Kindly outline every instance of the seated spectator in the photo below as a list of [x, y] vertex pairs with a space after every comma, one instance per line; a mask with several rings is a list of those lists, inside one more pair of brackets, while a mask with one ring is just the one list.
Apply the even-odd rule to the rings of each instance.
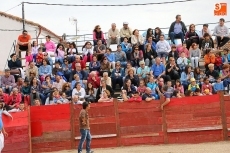
[[110, 47], [111, 44], [117, 44], [118, 45], [120, 40], [119, 36], [120, 37], [119, 29], [116, 28], [116, 24], [114, 22], [113, 24], [112, 22], [111, 27], [108, 32], [108, 40], [107, 47]]
[[83, 104], [84, 101], [81, 101], [78, 95], [74, 95], [72, 98], [72, 103], [75, 104]]
[[[38, 50], [38, 54], [36, 56], [36, 64], [38, 67], [42, 65], [43, 63], [42, 64], [44, 57], [44, 55], [41, 47], [39, 47]], [[47, 54], [48, 56], [48, 53]]]
[[171, 80], [176, 80], [180, 78], [180, 69], [175, 60], [173, 57], [170, 57], [169, 59], [169, 63], [167, 64], [165, 70], [166, 68], [165, 72], [166, 70], [166, 75], [170, 77]]
[[203, 94], [202, 94], [200, 89], [198, 88], [197, 87], [193, 93], [193, 96], [203, 96]]
[[190, 57], [192, 68], [198, 67], [199, 63], [198, 65], [199, 61], [200, 57], [201, 59], [201, 52], [196, 43], [193, 43], [191, 47], [191, 50], [189, 51], [190, 53]]
[[137, 91], [134, 91], [132, 95], [130, 96], [132, 97], [128, 97], [125, 93], [126, 92], [122, 93], [122, 95], [124, 101], [133, 102], [141, 102], [142, 100], [142, 98]]
[[34, 62], [30, 62], [28, 68], [26, 68], [26, 70], [25, 74], [27, 79], [30, 80], [31, 80], [31, 73], [33, 73], [33, 76], [37, 78], [38, 78], [38, 68], [36, 67]]
[[140, 78], [146, 79], [149, 74], [150, 76], [150, 68], [147, 66], [145, 66], [145, 62], [144, 61], [140, 61], [139, 64], [140, 66], [137, 70], [137, 74], [139, 77]]
[[48, 61], [48, 66], [49, 64], [52, 68], [53, 66], [53, 60], [47, 52], [42, 53], [44, 54], [44, 58], [42, 58]]
[[93, 86], [93, 88], [97, 88], [95, 89], [99, 88], [100, 84], [100, 77], [98, 77], [96, 71], [92, 71], [89, 75], [87, 82], [91, 82]]
[[190, 81], [193, 77], [194, 79], [194, 73], [192, 71], [191, 66], [187, 65], [185, 68], [184, 72], [181, 73], [181, 77], [180, 80], [182, 85], [183, 85], [184, 90], [185, 92], [188, 88], [189, 83], [190, 85]]
[[[146, 42], [145, 40], [145, 45], [148, 44], [150, 44], [152, 50], [155, 51], [156, 51], [156, 44], [153, 40], [154, 36], [148, 36]], [[148, 46], [144, 46], [146, 47]], [[146, 49], [147, 48], [145, 48], [145, 49]]]
[[213, 65], [212, 63], [208, 65], [209, 70], [207, 71], [206, 72], [206, 77], [208, 77], [210, 82], [211, 83], [215, 83], [217, 78], [219, 77], [219, 75], [218, 71], [214, 70], [214, 63]]
[[224, 48], [223, 51], [222, 60], [223, 64], [226, 64], [230, 63], [230, 54], [228, 48]]
[[93, 86], [91, 82], [88, 82], [87, 84], [86, 93], [85, 100], [92, 103], [96, 102], [96, 97], [97, 89], [93, 88]]
[[41, 85], [39, 81], [38, 82], [37, 78], [32, 78], [30, 82], [30, 92], [31, 90], [30, 95], [30, 104], [33, 105], [35, 105], [33, 103], [35, 99], [38, 99], [40, 102], [41, 93], [42, 89], [41, 91]]
[[80, 79], [79, 74], [75, 74], [74, 77], [74, 79], [71, 83], [71, 89], [74, 89], [75, 87], [75, 85], [78, 81], [80, 83], [82, 88], [86, 88], [85, 87], [83, 80]]
[[45, 77], [47, 76], [51, 76], [52, 72], [52, 68], [49, 64], [48, 66], [48, 61], [44, 59], [43, 61], [43, 65], [40, 66], [38, 72], [41, 82], [43, 82]]
[[97, 102], [102, 96], [102, 94], [104, 90], [108, 90], [110, 93], [111, 97], [113, 97], [114, 93], [114, 92], [111, 86], [106, 85], [106, 82], [103, 80], [101, 80], [101, 86], [98, 88], [96, 96], [96, 101], [94, 102]]
[[[187, 97], [190, 97], [194, 96], [194, 92], [190, 90], [187, 90], [185, 93], [186, 98]], [[196, 88], [195, 91], [199, 91], [200, 93], [200, 89], [198, 88]]]
[[59, 62], [59, 63], [63, 64], [64, 54], [65, 56], [65, 50], [63, 45], [62, 44], [58, 44], [55, 52], [54, 53], [55, 58], [55, 62]]
[[115, 57], [115, 61], [119, 61], [121, 63], [122, 67], [126, 67], [127, 61], [126, 55], [121, 49], [121, 45], [118, 45], [117, 47], [117, 51], [114, 53]]
[[8, 103], [5, 103], [10, 106], [11, 109], [16, 108], [18, 108], [20, 103], [22, 100], [22, 95], [19, 93], [17, 88], [13, 88], [8, 100]]
[[219, 76], [216, 81], [218, 81], [214, 84], [213, 88], [215, 92], [222, 91], [224, 91], [225, 90], [223, 84], [223, 82], [221, 80], [221, 76]]
[[67, 101], [71, 100], [72, 96], [72, 90], [70, 85], [71, 84], [67, 82], [63, 84], [62, 89], [62, 93], [65, 93], [65, 98], [69, 100]]
[[107, 59], [110, 64], [111, 62], [111, 68], [115, 69], [115, 58], [114, 53], [111, 53], [111, 49], [109, 48], [107, 48], [106, 51], [105, 55], [104, 55]]
[[202, 91], [202, 94], [205, 95], [212, 95], [212, 86], [209, 82], [209, 80], [206, 76], [204, 79], [204, 83], [202, 85], [202, 89], [201, 87]]
[[34, 99], [34, 100], [31, 104], [31, 106], [41, 106], [41, 101], [38, 99]]
[[104, 44], [105, 46], [106, 42], [106, 41], [104, 37], [104, 33], [101, 31], [101, 27], [98, 25], [96, 25], [93, 31], [93, 42], [95, 47], [96, 45], [98, 41], [98, 40], [102, 40], [102, 44]]
[[142, 96], [142, 100], [145, 100], [147, 102], [154, 100], [155, 98], [156, 97], [152, 96], [152, 90], [148, 87], [147, 87], [143, 95]]
[[75, 85], [75, 87], [72, 91], [72, 98], [74, 95], [78, 95], [80, 100], [84, 101], [85, 95], [86, 95], [85, 90], [86, 89], [82, 88], [80, 83], [78, 81]]
[[188, 64], [188, 59], [186, 57], [184, 52], [182, 52], [180, 56], [177, 60], [177, 63], [181, 71], [183, 71]]
[[165, 100], [163, 104], [161, 104], [161, 108], [163, 111], [164, 106], [166, 106], [170, 101], [171, 96], [172, 96], [170, 92], [168, 92], [168, 86], [165, 85], [165, 87], [164, 85], [162, 89]]
[[139, 67], [139, 65], [140, 67], [139, 62], [143, 60], [143, 54], [142, 50], [139, 50], [138, 46], [134, 46], [133, 50], [131, 54], [131, 62], [133, 67]]
[[31, 37], [26, 30], [23, 30], [22, 33], [22, 35], [19, 35], [16, 46], [16, 54], [19, 55], [19, 51], [27, 51], [27, 50], [31, 51], [31, 44], [30, 40], [31, 42]]
[[27, 106], [30, 105], [30, 99], [31, 87], [29, 86], [29, 82], [28, 81], [24, 81], [23, 85], [21, 89], [22, 100]]
[[199, 44], [199, 36], [196, 32], [195, 29], [195, 25], [193, 24], [192, 23], [189, 27], [189, 31], [187, 32], [185, 36], [187, 47], [188, 51], [189, 50], [191, 45], [194, 43]]
[[131, 97], [132, 97], [132, 94], [136, 91], [136, 87], [135, 89], [134, 85], [130, 84], [132, 83], [130, 79], [126, 79], [124, 83], [124, 86], [122, 88], [122, 92], [126, 94], [126, 96]]
[[146, 46], [146, 48], [143, 54], [144, 55], [145, 65], [149, 67], [151, 67], [154, 63], [155, 65], [155, 59], [157, 56], [157, 54], [155, 50], [152, 50], [151, 45], [152, 44], [147, 43]]
[[177, 62], [177, 60], [179, 57], [179, 55], [177, 51], [176, 52], [176, 47], [177, 46], [173, 45], [171, 46], [171, 50], [168, 55], [168, 58], [173, 57]]
[[217, 40], [217, 48], [219, 48], [223, 46], [228, 42], [230, 38], [229, 37], [229, 31], [228, 27], [224, 25], [225, 20], [222, 18], [219, 20], [219, 25], [216, 26], [214, 30], [213, 35], [216, 36]]
[[145, 93], [146, 89], [146, 87], [145, 82], [142, 78], [139, 82], [139, 86], [138, 86], [137, 90], [140, 96], [141, 94], [141, 96]]
[[131, 84], [136, 87], [140, 86], [139, 85], [139, 77], [136, 75], [134, 75], [134, 71], [132, 69], [128, 71], [128, 74], [125, 78], [125, 80], [128, 80], [126, 79], [131, 80]]
[[82, 48], [83, 56], [83, 60], [85, 63], [88, 62], [92, 61], [93, 55], [93, 51], [91, 42], [88, 42], [88, 40]]
[[103, 43], [102, 45], [102, 40], [99, 39], [97, 42], [97, 45], [95, 46], [93, 52], [95, 56], [96, 54], [98, 61], [102, 61], [101, 60], [104, 55], [106, 50], [106, 47]]
[[172, 86], [172, 81], [170, 79], [168, 82], [167, 80], [166, 86], [167, 84], [168, 88], [167, 92], [171, 93], [171, 97], [174, 91], [174, 88]]
[[80, 66], [81, 70], [85, 70], [86, 68], [86, 63], [82, 60], [81, 59], [80, 55], [76, 55], [75, 57], [75, 61], [73, 62], [72, 63], [72, 71], [74, 76], [76, 69], [76, 63], [80, 63]]
[[165, 39], [164, 41], [164, 36], [162, 35], [161, 34], [160, 39], [157, 43], [156, 46], [156, 51], [158, 55], [158, 57], [162, 58], [163, 65], [164, 64], [166, 63], [166, 59], [171, 49], [170, 45], [169, 44]]
[[142, 35], [140, 35], [138, 30], [136, 29], [132, 32], [131, 39], [131, 43], [133, 46], [137, 46], [135, 45], [139, 46], [139, 50], [144, 51], [144, 37], [143, 39]]
[[54, 54], [56, 46], [55, 48], [55, 46], [54, 42], [51, 41], [51, 38], [48, 34], [46, 37], [46, 43], [44, 44], [45, 46], [45, 50], [46, 48], [45, 53], [46, 51], [49, 55], [49, 56]]
[[100, 65], [100, 76], [102, 76], [104, 72], [106, 72], [110, 75], [109, 76], [111, 75], [110, 68], [111, 70], [111, 66], [108, 60], [107, 61], [107, 57], [103, 57], [101, 62]]
[[84, 84], [85, 83], [87, 82], [87, 75], [85, 71], [83, 70], [81, 70], [81, 64], [80, 63], [76, 63], [75, 68], [76, 66], [76, 70], [74, 74], [74, 75], [77, 74], [78, 74], [78, 75], [81, 81], [82, 79]]
[[[21, 77], [18, 77], [17, 79], [16, 86], [15, 86], [18, 90], [20, 94], [21, 92], [21, 90], [24, 83], [24, 81]], [[24, 80], [26, 81], [27, 81], [29, 80]]]
[[125, 69], [125, 76], [129, 75], [128, 74], [128, 72], [131, 68], [134, 72], [135, 75], [136, 73], [136, 68], [132, 67], [131, 62], [127, 62], [127, 67]]
[[71, 69], [72, 65], [69, 63], [68, 58], [67, 60], [65, 57], [64, 62], [61, 67], [62, 67], [63, 72], [64, 76], [68, 82], [71, 82], [70, 78], [71, 76]]
[[67, 59], [72, 63], [74, 60], [75, 62], [75, 57], [78, 53], [77, 47], [75, 43], [73, 42], [69, 44], [69, 47], [66, 51], [67, 55]]
[[115, 65], [115, 69], [113, 69], [111, 76], [112, 82], [112, 86], [115, 90], [116, 86], [116, 84], [119, 84], [120, 89], [123, 85], [123, 77], [125, 76], [124, 73], [124, 69], [120, 67], [122, 66], [120, 64], [118, 61]]
[[160, 36], [163, 35], [164, 35], [164, 34], [159, 27], [156, 27], [154, 31], [154, 35], [153, 33], [154, 37], [154, 39], [153, 39], [156, 44], [160, 39]]
[[99, 71], [100, 69], [100, 63], [101, 62], [97, 61], [97, 56], [94, 55], [89, 65], [89, 68], [90, 72], [95, 71]]
[[25, 103], [24, 102], [20, 102], [20, 103], [18, 108], [14, 108], [8, 111], [10, 113], [17, 112], [21, 112], [26, 110], [25, 105]]
[[[157, 88], [158, 90], [157, 90], [158, 95], [159, 95], [163, 93], [163, 90], [162, 89], [165, 84], [165, 82], [163, 78], [159, 78], [159, 79], [157, 79], [157, 85], [158, 85], [158, 88]], [[159, 88], [159, 89], [158, 89]]]
[[188, 48], [187, 50], [187, 46], [186, 43], [181, 44], [183, 45], [178, 45], [177, 48], [177, 50], [179, 54], [180, 57], [181, 55], [181, 53], [184, 52], [185, 53], [185, 57], [188, 58], [189, 58], [189, 54], [190, 55]]
[[63, 70], [59, 62], [55, 62], [54, 68], [52, 68], [52, 75], [55, 76], [59, 74], [60, 71], [63, 75]]
[[184, 23], [184, 22], [181, 21], [181, 15], [176, 15], [176, 21], [173, 22], [170, 26], [168, 34], [169, 38], [170, 38], [172, 43], [175, 44], [175, 38], [180, 38], [182, 43], [183, 43], [185, 34], [187, 31], [187, 29]]
[[200, 35], [199, 42], [200, 40], [199, 44], [199, 48], [201, 49], [203, 40], [206, 38], [204, 36], [207, 32], [209, 34], [210, 38], [210, 39], [212, 42], [212, 46], [209, 48], [214, 48], [214, 43], [212, 38], [211, 37], [212, 35], [210, 29], [208, 29], [208, 24], [203, 24], [203, 27], [200, 33]]
[[104, 90], [102, 95], [98, 101], [99, 102], [113, 102], [113, 99], [110, 95], [110, 94], [109, 90]]
[[[111, 79], [112, 81], [111, 77], [109, 77], [107, 72], [104, 72], [102, 77], [100, 77], [102, 78], [100, 79], [105, 81], [107, 85], [112, 86], [112, 84], [111, 81], [112, 83]], [[121, 85], [120, 87], [122, 87]]]
[[32, 51], [26, 51], [26, 57], [25, 55], [26, 63], [25, 62], [26, 69], [31, 61], [32, 63], [33, 61], [33, 56], [31, 52]]
[[214, 62], [215, 66], [215, 67], [218, 71], [219, 73], [222, 68], [223, 63], [222, 62], [221, 52], [219, 52], [215, 54], [215, 64]]
[[128, 38], [126, 37], [124, 37], [124, 41], [121, 43], [122, 51], [124, 51], [128, 60], [130, 60], [130, 58], [132, 50], [132, 46], [129, 42], [128, 44]]
[[62, 91], [62, 86], [67, 82], [63, 79], [62, 78], [60, 75], [56, 75], [55, 77], [55, 81], [53, 83], [52, 87], [54, 87], [58, 89], [58, 91]]
[[120, 42], [123, 42], [124, 41], [124, 37], [128, 38], [128, 42], [131, 42], [131, 38], [132, 32], [131, 28], [128, 26], [128, 22], [123, 22], [123, 28], [120, 29]]
[[32, 44], [32, 49], [31, 53], [33, 57], [33, 61], [37, 62], [36, 61], [36, 56], [38, 53], [38, 49], [39, 47], [37, 41], [33, 41]]
[[203, 51], [203, 55], [204, 55], [207, 49], [211, 50], [213, 45], [212, 43], [214, 42], [211, 40], [211, 36], [207, 33], [205, 33], [204, 36], [204, 40], [203, 40], [201, 45], [203, 45], [201, 47]]
[[176, 90], [174, 90], [172, 96], [172, 98], [182, 98], [181, 93], [180, 95], [180, 91]]
[[195, 91], [197, 88], [200, 89], [199, 84], [197, 84], [195, 78], [191, 78], [190, 81], [190, 83], [188, 87], [188, 90], [191, 90], [192, 92], [196, 92]]
[[180, 80], [178, 79], [177, 79], [175, 84], [174, 87], [174, 91], [179, 91], [180, 94], [184, 94], [184, 90], [183, 85], [182, 85]]
[[24, 71], [22, 69], [22, 64], [20, 59], [18, 58], [17, 57], [15, 53], [14, 53], [10, 55], [11, 60], [8, 61], [8, 66], [11, 72], [11, 73], [16, 74], [20, 74], [24, 79]]
[[1, 86], [4, 93], [8, 93], [9, 95], [11, 92], [12, 88], [16, 86], [15, 81], [15, 79], [13, 75], [10, 75], [10, 71], [9, 69], [5, 69], [5, 75], [1, 76]]
[[[4, 102], [2, 103], [7, 104], [9, 99], [9, 95], [3, 92], [2, 88], [0, 88], [0, 102]], [[7, 105], [7, 107], [8, 107], [8, 106]]]
[[158, 84], [157, 86], [156, 79], [152, 76], [150, 76], [149, 81], [147, 84], [147, 87], [151, 89], [151, 96], [155, 98], [153, 99], [159, 99], [159, 95], [157, 94], [158, 88]]
[[169, 79], [170, 81], [170, 77], [166, 75], [164, 74], [166, 74], [165, 69], [164, 63], [163, 65], [161, 62], [160, 57], [157, 57], [155, 60], [156, 63], [153, 65], [152, 65], [150, 74], [153, 74], [154, 77], [160, 79], [158, 78], [163, 78], [166, 83]]
[[208, 66], [210, 63], [215, 64], [215, 56], [213, 53], [212, 54], [210, 49], [206, 49], [206, 54], [204, 55], [204, 59], [206, 71], [208, 70]]
[[42, 88], [41, 92], [42, 90], [41, 95], [41, 99], [43, 106], [45, 104], [47, 97], [49, 97], [51, 90], [52, 90], [53, 82], [50, 77], [51, 76], [46, 76], [44, 82], [43, 80], [42, 84], [41, 88], [42, 86], [41, 90]]
[[55, 92], [53, 92], [53, 105], [60, 104], [64, 104], [65, 103], [63, 98], [61, 96], [59, 92], [57, 91]]
[[145, 41], [147, 41], [149, 37], [155, 37], [153, 31], [153, 29], [152, 28], [148, 28], [146, 32], [145, 39]]

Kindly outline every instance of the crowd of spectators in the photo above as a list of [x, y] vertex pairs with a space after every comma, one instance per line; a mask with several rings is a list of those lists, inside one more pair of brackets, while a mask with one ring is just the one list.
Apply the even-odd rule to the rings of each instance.
[[[132, 31], [127, 22], [123, 22], [123, 28], [118, 30], [114, 22], [108, 32], [107, 40], [98, 24], [93, 31], [93, 44], [86, 42], [82, 49], [82, 54], [80, 54], [74, 42], [60, 43], [56, 46], [51, 40], [51, 36], [46, 36], [46, 42], [39, 46], [36, 41], [30, 42], [30, 36], [25, 29], [18, 39], [16, 51], [8, 62], [9, 69], [6, 69], [4, 74], [1, 78], [0, 98], [5, 104], [6, 109], [10, 111], [22, 111], [27, 104], [32, 106], [61, 104], [72, 102], [76, 104], [81, 104], [85, 101], [96, 102], [112, 102], [115, 97], [115, 90], [119, 93], [116, 98], [120, 101], [136, 102], [156, 100], [163, 96], [165, 97], [165, 101], [162, 105], [162, 109], [166, 104], [170, 102], [170, 98], [175, 97], [211, 95], [223, 89], [227, 94], [229, 92], [230, 74], [229, 68], [230, 54], [228, 48], [222, 48], [229, 40], [229, 33], [228, 29], [224, 24], [224, 18], [220, 19], [219, 23], [215, 28], [212, 35], [207, 24], [204, 24], [201, 33], [197, 34], [194, 23], [190, 25], [188, 31], [185, 25], [181, 20], [181, 15], [176, 15], [176, 21], [171, 24], [168, 34], [169, 38], [166, 38], [164, 34], [158, 26], [154, 29], [149, 28], [144, 38], [137, 29]], [[20, 59], [18, 58], [21, 50], [26, 50], [26, 67], [22, 71], [22, 64]], [[216, 36], [217, 49], [223, 49], [223, 54], [219, 52], [214, 53], [214, 41], [211, 36]], [[205, 69], [201, 69], [199, 65], [199, 60], [204, 57]], [[114, 52], [109, 48], [111, 44], [117, 44], [117, 48]], [[178, 39], [182, 42], [179, 45], [175, 43]]]

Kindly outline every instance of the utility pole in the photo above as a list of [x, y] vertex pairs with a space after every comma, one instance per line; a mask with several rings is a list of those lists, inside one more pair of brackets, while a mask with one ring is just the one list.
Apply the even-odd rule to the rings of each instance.
[[23, 30], [25, 30], [25, 15], [24, 6], [24, 2], [22, 2], [22, 20], [23, 26]]

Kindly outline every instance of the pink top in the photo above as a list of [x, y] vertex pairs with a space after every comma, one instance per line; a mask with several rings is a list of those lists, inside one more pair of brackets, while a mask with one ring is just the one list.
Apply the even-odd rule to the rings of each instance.
[[[105, 40], [103, 32], [101, 30], [101, 40]], [[97, 40], [96, 36], [96, 32], [93, 32], [93, 40]]]
[[174, 90], [177, 90], [181, 92], [179, 93], [184, 93], [184, 89], [182, 84], [180, 87], [178, 87], [174, 86]]
[[56, 51], [54, 55], [56, 56], [54, 57], [64, 58], [64, 56], [65, 52], [63, 50], [57, 49], [58, 53], [57, 55]]
[[32, 54], [25, 57], [27, 63], [28, 62], [32, 62], [33, 60], [33, 55]]
[[188, 58], [189, 56], [189, 52], [187, 48], [186, 47], [184, 48], [183, 46], [179, 45], [177, 48], [177, 50], [179, 54], [179, 57], [183, 51], [184, 53], [185, 51], [185, 57]]
[[137, 89], [138, 92], [141, 93], [145, 93], [146, 89], [146, 86], [140, 87], [140, 85]]
[[51, 41], [49, 41], [45, 43], [46, 51], [47, 52], [54, 52], [56, 47], [55, 48], [55, 44]]

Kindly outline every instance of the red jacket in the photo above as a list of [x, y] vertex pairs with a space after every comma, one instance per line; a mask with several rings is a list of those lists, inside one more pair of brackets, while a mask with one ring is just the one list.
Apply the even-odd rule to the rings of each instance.
[[85, 64], [83, 60], [79, 60], [81, 61], [79, 62], [74, 61], [72, 64], [72, 69], [76, 70], [75, 64], [78, 63], [82, 64], [81, 65], [81, 68], [82, 70], [86, 68], [86, 62]]
[[93, 80], [91, 74], [88, 78], [88, 84], [89, 82], [92, 83], [93, 88], [99, 88], [100, 86], [100, 79], [97, 75], [95, 78], [96, 78], [96, 81]]
[[224, 63], [222, 63], [222, 59], [219, 55], [219, 57], [216, 57], [215, 60], [215, 64], [216, 66], [220, 66]]
[[141, 102], [142, 101], [142, 97], [140, 96], [136, 98], [132, 97], [129, 99], [128, 98], [128, 102]]
[[1, 96], [0, 94], [0, 99], [4, 101], [6, 103], [8, 103], [9, 97], [9, 95], [5, 93], [4, 92]]
[[13, 95], [13, 94], [9, 96], [8, 104], [7, 102], [6, 104], [10, 105], [14, 105], [15, 103], [15, 108], [18, 108], [21, 101], [22, 101], [22, 97], [20, 93], [16, 94], [18, 95]]

